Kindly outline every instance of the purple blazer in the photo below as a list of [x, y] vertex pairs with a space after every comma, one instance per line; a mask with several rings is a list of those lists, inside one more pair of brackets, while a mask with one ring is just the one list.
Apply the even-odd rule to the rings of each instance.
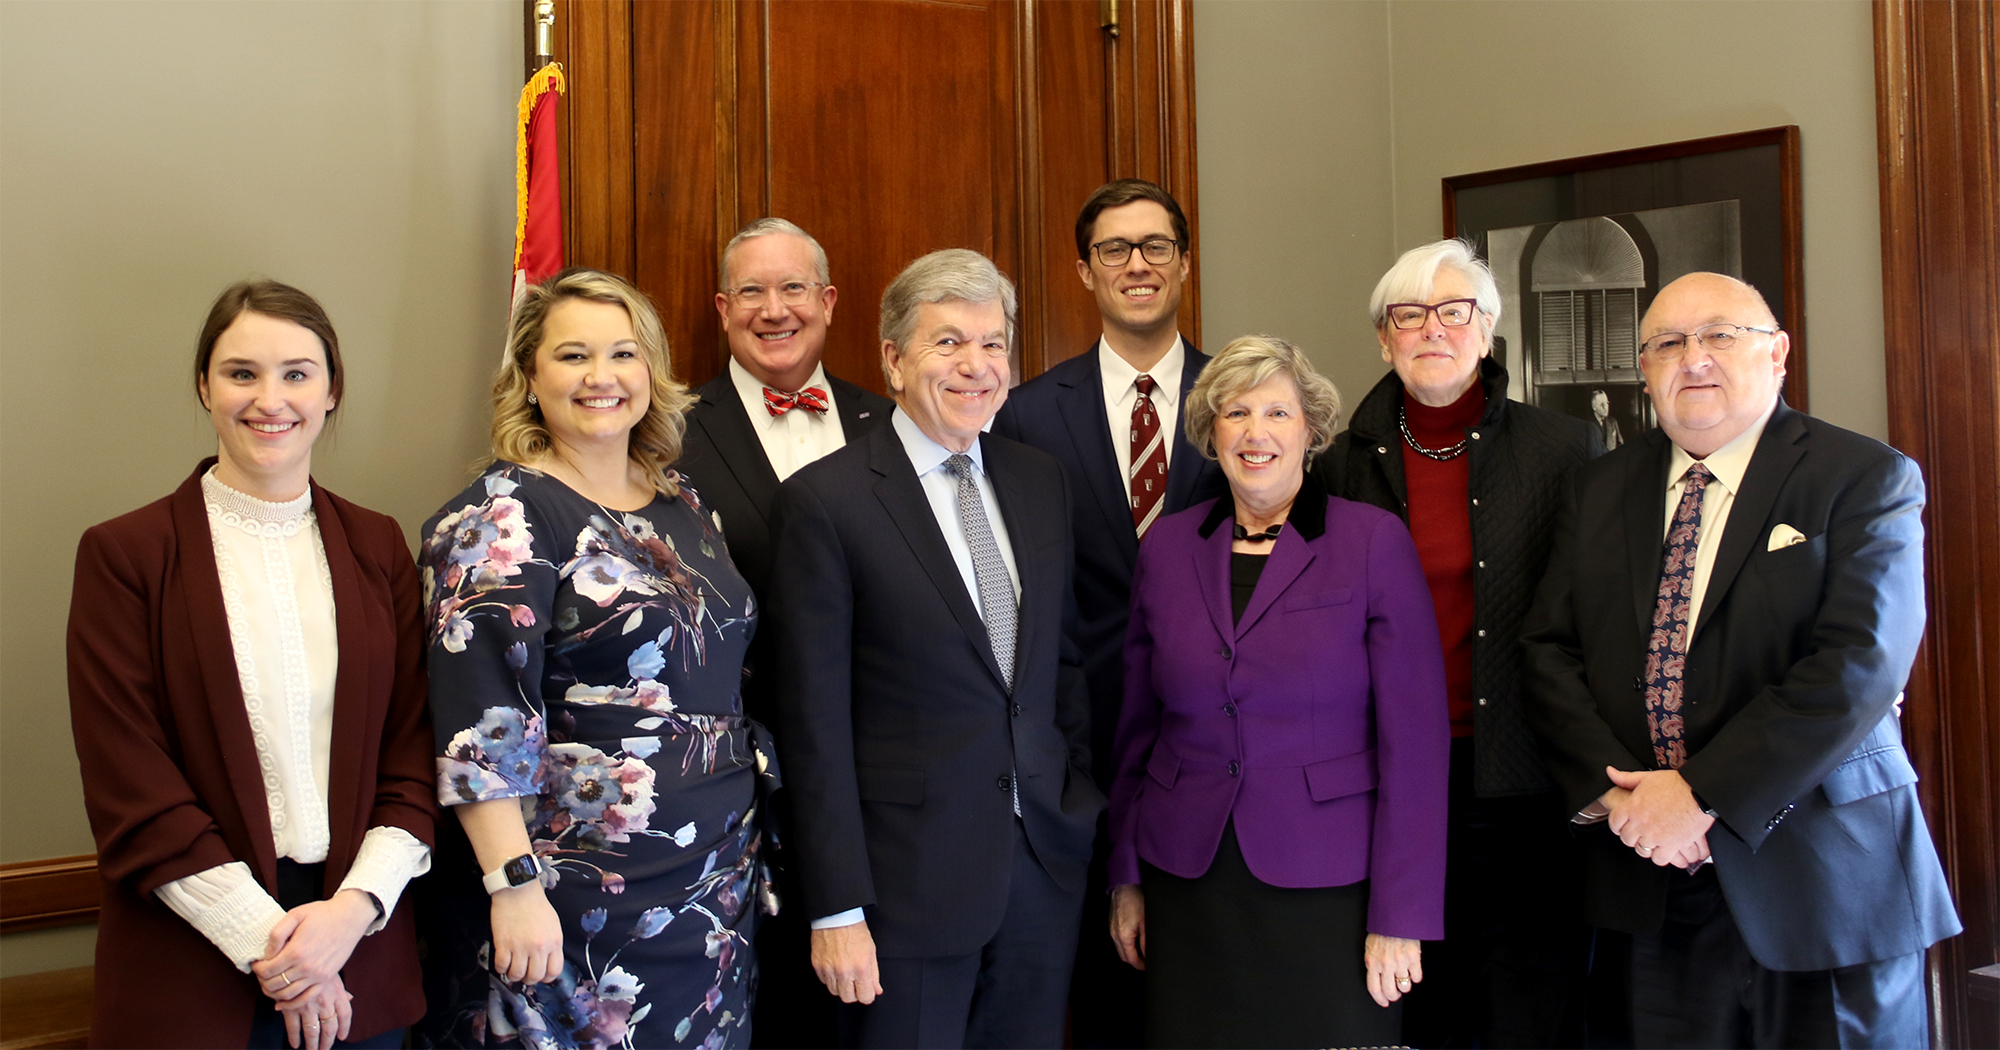
[[1328, 887], [1370, 880], [1369, 932], [1413, 939], [1442, 938], [1449, 741], [1442, 653], [1428, 587], [1409, 532], [1394, 514], [1326, 494], [1308, 478], [1270, 555], [1239, 625], [1232, 620], [1229, 572], [1233, 502], [1226, 497], [1159, 520], [1146, 536], [1135, 571], [1126, 655], [1126, 695], [1117, 735], [1118, 775], [1110, 792], [1110, 885], [1139, 883], [1141, 859], [1170, 874], [1192, 878], [1207, 871], [1231, 816], [1245, 861], [1258, 880], [1279, 887]]

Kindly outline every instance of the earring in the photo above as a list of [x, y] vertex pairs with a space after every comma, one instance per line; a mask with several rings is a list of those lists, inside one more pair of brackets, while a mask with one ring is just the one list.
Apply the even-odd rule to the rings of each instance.
[[531, 392], [527, 396], [527, 403], [531, 406], [535, 406], [539, 404], [537, 395]]

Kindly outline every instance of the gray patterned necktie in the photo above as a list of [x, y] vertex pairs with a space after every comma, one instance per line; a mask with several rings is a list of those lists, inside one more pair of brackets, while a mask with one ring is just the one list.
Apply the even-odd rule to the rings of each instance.
[[949, 457], [945, 464], [957, 480], [957, 504], [961, 529], [971, 553], [982, 617], [994, 655], [1010, 694], [1013, 687], [1018, 608], [1006, 566], [994, 537], [974, 475], [974, 465], [969, 456], [959, 453]]

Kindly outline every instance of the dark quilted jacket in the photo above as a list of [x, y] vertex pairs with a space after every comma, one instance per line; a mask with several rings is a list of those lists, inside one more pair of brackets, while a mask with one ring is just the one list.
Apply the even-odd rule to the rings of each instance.
[[[1573, 467], [1603, 452], [1601, 435], [1584, 421], [1506, 399], [1506, 370], [1489, 356], [1480, 365], [1488, 405], [1480, 422], [1471, 429], [1469, 494], [1475, 562], [1474, 717], [1474, 791], [1484, 797], [1529, 794], [1551, 789], [1535, 740], [1521, 712], [1519, 636], [1522, 622], [1547, 563], [1562, 480]], [[1352, 414], [1349, 426], [1313, 467], [1330, 493], [1393, 511], [1408, 521], [1407, 495], [1397, 418], [1404, 388], [1393, 370], [1369, 392]]]

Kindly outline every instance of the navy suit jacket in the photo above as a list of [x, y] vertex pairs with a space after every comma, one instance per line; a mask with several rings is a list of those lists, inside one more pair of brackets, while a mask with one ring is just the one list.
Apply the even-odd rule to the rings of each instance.
[[[1752, 955], [1768, 969], [1817, 971], [1915, 953], [1960, 929], [1918, 801], [1893, 704], [1905, 684], [1925, 623], [1921, 473], [1913, 462], [1887, 446], [1779, 405], [1767, 422], [1729, 515], [1685, 661], [1684, 729], [1689, 755], [1680, 773], [1719, 818], [1707, 834], [1720, 886]], [[1524, 627], [1526, 713], [1546, 743], [1550, 770], [1575, 812], [1610, 788], [1603, 768], [1654, 769], [1643, 695], [1646, 650], [1660, 575], [1670, 441], [1656, 429], [1577, 469], [1561, 507], [1550, 565]], [[1586, 829], [1586, 917], [1598, 925], [1640, 934], [1659, 929], [1670, 883], [1687, 875], [1640, 858], [1601, 826]], [[1768, 549], [1779, 524], [1798, 530], [1806, 542]]]
[[[1082, 651], [1091, 707], [1092, 766], [1100, 787], [1108, 791], [1116, 772], [1113, 745], [1124, 693], [1124, 650], [1139, 543], [1132, 521], [1127, 483], [1120, 476], [1105, 407], [1099, 358], [1101, 342], [1087, 352], [1057, 364], [1042, 375], [1012, 391], [995, 420], [992, 432], [1046, 451], [1062, 465], [1074, 496], [1072, 519], [1076, 553], [1075, 581], [1079, 618], [1078, 643]], [[1167, 494], [1158, 520], [1228, 492], [1220, 466], [1190, 445], [1181, 426], [1172, 434]], [[1209, 358], [1183, 339], [1186, 354], [1180, 383], [1183, 421], [1187, 395]]]
[[[729, 555], [760, 602], [767, 601], [774, 549], [771, 517], [780, 484], [726, 367], [725, 371], [695, 391], [699, 399], [688, 413], [682, 458], [676, 466], [708, 507], [718, 512]], [[895, 404], [888, 399], [831, 375], [827, 377], [846, 442], [851, 444], [888, 418]], [[776, 715], [770, 695], [769, 630], [761, 630], [746, 655], [745, 706], [748, 715], [767, 725], [776, 725]]]
[[766, 613], [776, 655], [780, 755], [797, 823], [787, 847], [797, 853], [804, 908], [814, 918], [864, 906], [878, 950], [887, 958], [968, 955], [992, 939], [1005, 917], [1016, 837], [1012, 798], [1017, 777], [1022, 827], [1037, 859], [1058, 885], [1080, 893], [1104, 796], [1090, 779], [1087, 704], [1073, 631], [1068, 487], [1057, 463], [1038, 451], [988, 434], [980, 437], [982, 455], [1012, 547], [1021, 590], [1013, 688], [1010, 695], [981, 619], [901, 441], [891, 425], [799, 470], [781, 486], [776, 507], [777, 556]]

